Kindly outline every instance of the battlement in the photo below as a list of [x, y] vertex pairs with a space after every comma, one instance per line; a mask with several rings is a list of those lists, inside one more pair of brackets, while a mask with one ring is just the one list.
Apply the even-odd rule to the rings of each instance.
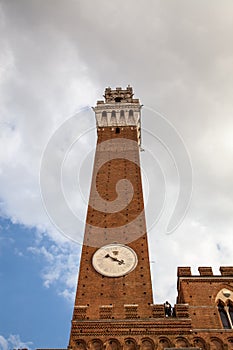
[[120, 87], [116, 87], [116, 89], [112, 89], [109, 87], [105, 89], [105, 94], [102, 96], [106, 99], [105, 100], [104, 102], [103, 100], [97, 101], [97, 105], [101, 105], [105, 103], [107, 104], [116, 103], [130, 103], [139, 104], [139, 99], [134, 99], [133, 96], [133, 90], [131, 86], [129, 85], [125, 88], [127, 89], [123, 89]]
[[[233, 277], [233, 266], [222, 266], [219, 268], [221, 275], [213, 275], [212, 267], [198, 267], [199, 275], [201, 277], [217, 277], [215, 278], [224, 277]], [[198, 275], [192, 275], [191, 268], [192, 267], [178, 267], [177, 272], [177, 276], [180, 277], [198, 277]]]
[[[173, 312], [170, 317], [166, 316], [164, 304], [150, 304], [150, 312], [149, 319], [163, 319], [168, 318], [175, 319], [182, 318], [180, 319], [186, 318], [190, 318], [189, 308], [189, 304], [174, 304]], [[114, 309], [114, 305], [99, 305], [99, 315], [97, 315], [97, 319], [115, 319]], [[140, 316], [137, 304], [124, 304], [124, 319], [140, 319]], [[74, 315], [73, 320], [89, 320], [88, 313], [89, 305], [81, 305], [79, 306], [75, 306], [74, 311]]]

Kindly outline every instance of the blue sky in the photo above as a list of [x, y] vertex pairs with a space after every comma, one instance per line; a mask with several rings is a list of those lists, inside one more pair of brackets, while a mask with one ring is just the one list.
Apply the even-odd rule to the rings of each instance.
[[[5, 219], [1, 219], [1, 224], [0, 239], [1, 243], [0, 256], [0, 308], [1, 312], [0, 325], [1, 332], [7, 339], [12, 335], [19, 335], [22, 342], [27, 344], [29, 342], [30, 348], [47, 347], [66, 347], [68, 342], [70, 326], [70, 322], [72, 315], [72, 303], [56, 293], [56, 288], [47, 288], [42, 284], [41, 273], [46, 264], [40, 256], [36, 256], [27, 249], [35, 245], [35, 238], [36, 234], [35, 229], [30, 229], [17, 224], [12, 224], [10, 220]], [[51, 244], [45, 237], [42, 244], [45, 246]]]
[[[89, 108], [102, 98], [105, 87], [125, 87], [130, 84], [143, 105], [142, 114], [142, 144], [141, 161], [150, 247], [150, 257], [155, 303], [162, 303], [166, 300], [176, 303], [176, 266], [191, 266], [193, 273], [197, 273], [199, 266], [212, 266], [215, 274], [219, 273], [219, 265], [233, 265], [233, 162], [233, 102], [233, 88], [232, 1], [204, 0], [146, 0], [142, 2], [129, 1], [53, 0], [1, 0], [0, 6], [0, 225], [0, 350], [24, 347], [67, 347], [88, 198], [96, 136], [94, 112]], [[191, 193], [190, 182], [192, 186], [191, 200], [187, 213], [182, 206], [180, 214], [185, 214], [183, 220], [172, 233], [168, 234], [166, 228], [178, 198]], [[187, 158], [192, 163], [192, 176], [190, 176]], [[43, 184], [39, 183], [43, 167]]]

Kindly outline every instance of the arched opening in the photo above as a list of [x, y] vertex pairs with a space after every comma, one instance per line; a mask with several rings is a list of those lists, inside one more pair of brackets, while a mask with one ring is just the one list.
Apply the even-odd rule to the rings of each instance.
[[231, 302], [229, 302], [228, 307], [228, 311], [230, 318], [232, 325], [233, 323], [233, 303]]
[[121, 110], [120, 113], [120, 117], [119, 121], [120, 125], [125, 125], [126, 123], [125, 117], [125, 113], [124, 110]]
[[122, 97], [116, 97], [115, 100], [115, 102], [121, 102], [122, 101]]
[[133, 110], [129, 110], [129, 117], [133, 117], [134, 113]]
[[228, 318], [227, 311], [226, 313], [225, 308], [223, 302], [219, 301], [218, 304], [218, 309], [220, 317], [222, 322], [223, 328], [227, 329], [231, 329], [231, 326]]
[[116, 134], [119, 134], [120, 132], [120, 128], [118, 126], [116, 129]]
[[223, 349], [223, 345], [222, 341], [218, 338], [211, 338], [210, 345], [210, 349], [213, 350], [221, 350]]
[[142, 342], [141, 349], [144, 350], [154, 350], [154, 342], [150, 339], [145, 338], [145, 339], [142, 340]]
[[129, 114], [128, 121], [129, 124], [134, 125], [134, 114], [133, 110], [129, 110]]
[[110, 340], [106, 342], [105, 345], [105, 349], [108, 350], [119, 350], [120, 348], [120, 343], [115, 339], [108, 339]]
[[126, 341], [125, 342], [124, 349], [129, 350], [136, 350], [137, 347], [136, 342], [134, 339], [128, 338], [124, 340]]
[[170, 348], [171, 346], [170, 340], [167, 338], [164, 337], [159, 339], [158, 348], [162, 350], [162, 349], [166, 348]]
[[101, 122], [103, 126], [107, 126], [107, 112], [105, 111], [103, 111], [102, 114]]
[[85, 350], [86, 348], [86, 343], [82, 340], [77, 340], [76, 343], [76, 349], [81, 350]]
[[110, 123], [112, 126], [117, 125], [116, 112], [113, 110], [111, 113], [111, 118]]
[[90, 341], [88, 345], [88, 349], [93, 350], [101, 350], [103, 349], [103, 345], [101, 341], [101, 340], [98, 339], [94, 339]]
[[176, 346], [179, 348], [184, 348], [189, 346], [188, 342], [185, 338], [181, 337], [177, 337], [179, 338], [176, 338]]
[[199, 337], [195, 338], [194, 337], [193, 345], [194, 343], [194, 347], [196, 347], [202, 350], [205, 350], [206, 348], [206, 344], [204, 340], [205, 339], [203, 339]]

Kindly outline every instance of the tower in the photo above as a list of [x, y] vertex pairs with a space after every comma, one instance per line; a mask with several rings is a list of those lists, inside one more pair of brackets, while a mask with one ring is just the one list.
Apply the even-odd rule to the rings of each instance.
[[118, 88], [105, 90], [104, 101], [99, 101], [94, 109], [97, 129], [97, 143], [82, 251], [78, 283], [71, 328], [69, 349], [76, 350], [139, 350], [160, 350], [170, 348], [196, 348], [206, 350], [229, 350], [233, 348], [233, 267], [220, 267], [221, 275], [214, 276], [211, 267], [199, 267], [200, 276], [193, 276], [189, 267], [178, 267], [178, 291], [177, 302], [171, 315], [165, 314], [164, 304], [153, 304], [149, 262], [148, 245], [144, 209], [139, 155], [141, 134], [140, 121], [141, 106], [139, 100], [133, 98], [133, 90], [129, 85], [125, 90]]
[[97, 130], [97, 143], [90, 196], [86, 220], [86, 225], [80, 267], [78, 285], [75, 303], [71, 336], [72, 343], [75, 321], [78, 316], [91, 321], [107, 318], [113, 320], [124, 319], [126, 312], [144, 318], [149, 317], [152, 300], [152, 291], [150, 274], [146, 228], [139, 155], [140, 145], [140, 113], [141, 107], [138, 99], [134, 99], [132, 89], [129, 85], [125, 90], [118, 88], [114, 90], [107, 88], [104, 95], [105, 101], [99, 101], [94, 109], [96, 118]]

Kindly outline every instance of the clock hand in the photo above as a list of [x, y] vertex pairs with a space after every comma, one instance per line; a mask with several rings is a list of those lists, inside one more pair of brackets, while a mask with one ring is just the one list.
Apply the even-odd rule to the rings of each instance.
[[125, 264], [124, 261], [125, 260], [120, 260], [116, 258], [111, 256], [108, 254], [107, 255], [106, 253], [105, 258], [109, 258], [113, 260], [113, 261], [117, 261], [119, 265]]
[[113, 260], [114, 261], [118, 261], [118, 259], [113, 257], [108, 254], [107, 255], [106, 253], [105, 258], [109, 258]]

